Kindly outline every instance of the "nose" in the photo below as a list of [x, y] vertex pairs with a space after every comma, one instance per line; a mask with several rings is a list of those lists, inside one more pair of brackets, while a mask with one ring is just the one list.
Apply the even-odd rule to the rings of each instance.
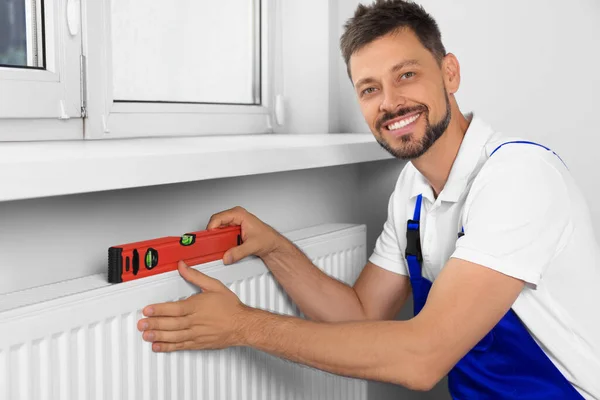
[[406, 98], [402, 95], [393, 89], [391, 90], [384, 91], [384, 96], [382, 97], [382, 101], [380, 105], [380, 111], [383, 112], [393, 113], [402, 107], [406, 106]]

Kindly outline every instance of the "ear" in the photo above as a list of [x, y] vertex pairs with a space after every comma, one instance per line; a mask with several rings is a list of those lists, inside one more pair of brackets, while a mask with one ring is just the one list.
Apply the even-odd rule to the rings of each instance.
[[441, 66], [444, 79], [445, 86], [449, 94], [454, 94], [459, 90], [461, 76], [460, 75], [460, 65], [455, 55], [449, 52], [444, 58]]

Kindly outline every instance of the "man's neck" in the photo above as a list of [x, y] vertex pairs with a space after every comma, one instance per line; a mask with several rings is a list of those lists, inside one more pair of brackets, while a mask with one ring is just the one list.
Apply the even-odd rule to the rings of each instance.
[[470, 122], [460, 112], [457, 107], [453, 107], [452, 112], [452, 118], [446, 131], [431, 147], [426, 153], [417, 159], [411, 161], [415, 167], [427, 180], [431, 186], [436, 198], [445, 186], [451, 170]]

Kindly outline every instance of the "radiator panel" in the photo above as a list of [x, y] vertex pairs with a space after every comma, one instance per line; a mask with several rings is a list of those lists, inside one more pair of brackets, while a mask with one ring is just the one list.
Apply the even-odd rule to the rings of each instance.
[[[214, 351], [185, 351], [165, 354], [152, 352], [150, 343], [144, 342], [135, 324], [142, 318], [141, 309], [148, 304], [181, 299], [195, 293], [196, 289], [179, 277], [176, 271], [142, 280], [114, 285], [99, 284], [106, 276], [95, 276], [70, 284], [72, 294], [53, 293], [52, 286], [1, 296], [0, 301], [13, 306], [0, 312], [0, 398], [19, 400], [89, 399], [94, 400], [153, 399], [253, 399], [318, 399], [361, 400], [367, 397], [367, 381], [338, 376], [289, 362], [249, 348], [238, 348]], [[366, 235], [364, 226], [344, 225], [326, 225], [292, 233], [288, 236], [326, 273], [347, 283], [354, 283], [366, 261]], [[196, 266], [199, 270], [224, 282], [249, 306], [291, 315], [300, 315], [296, 307], [282, 290], [259, 259], [249, 259], [232, 266], [224, 266], [220, 261]]]

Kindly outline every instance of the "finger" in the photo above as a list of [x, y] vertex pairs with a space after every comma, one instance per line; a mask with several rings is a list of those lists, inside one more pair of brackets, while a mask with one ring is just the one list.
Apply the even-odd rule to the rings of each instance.
[[157, 330], [172, 331], [188, 329], [190, 326], [190, 320], [186, 317], [155, 317], [151, 318], [141, 319], [137, 325], [139, 331], [152, 330]]
[[210, 277], [200, 272], [193, 268], [188, 267], [182, 260], [178, 264], [178, 270], [181, 276], [187, 281], [199, 287], [204, 291], [218, 291], [223, 289], [224, 285], [218, 280]]
[[231, 248], [224, 253], [223, 260], [224, 264], [227, 265], [234, 263], [256, 253], [258, 249], [257, 245], [252, 242], [254, 241], [250, 241], [244, 243], [241, 245]]
[[156, 342], [152, 344], [152, 350], [155, 352], [169, 352], [181, 350], [185, 350], [194, 349], [198, 348], [195, 342], [190, 340], [190, 341], [175, 343]]
[[184, 300], [180, 300], [180, 301], [157, 304], [150, 305], [144, 308], [143, 313], [145, 316], [150, 317], [150, 316], [155, 317], [161, 316], [166, 317], [180, 317], [188, 315], [193, 311], [190, 304]]
[[175, 343], [188, 341], [193, 339], [194, 333], [189, 329], [184, 330], [174, 331], [162, 331], [158, 330], [146, 331], [142, 334], [143, 340], [150, 342], [160, 342]]
[[222, 226], [235, 225], [241, 225], [243, 217], [245, 210], [240, 207], [234, 207], [234, 208], [215, 214], [211, 217], [207, 225], [206, 229], [208, 230], [217, 228]]

